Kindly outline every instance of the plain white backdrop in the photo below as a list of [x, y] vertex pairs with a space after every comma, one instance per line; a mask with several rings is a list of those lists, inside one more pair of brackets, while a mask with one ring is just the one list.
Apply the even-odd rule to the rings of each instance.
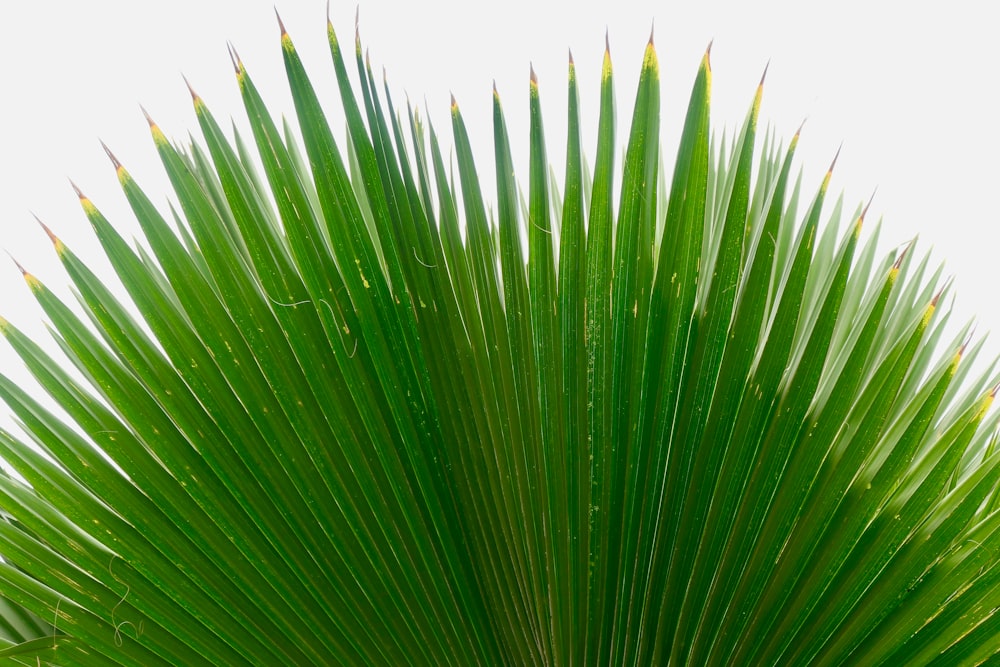
[[[453, 0], [414, 2], [364, 0], [360, 5], [360, 34], [376, 70], [385, 66], [397, 105], [409, 95], [450, 144], [449, 92], [455, 94], [474, 138], [480, 167], [491, 174], [491, 88], [494, 80], [505, 106], [517, 160], [523, 165], [527, 147], [527, 101], [529, 62], [539, 76], [551, 162], [562, 171], [567, 49], [573, 49], [582, 97], [585, 149], [592, 158], [596, 136], [596, 101], [606, 29], [610, 36], [622, 129], [626, 129], [643, 49], [653, 24], [662, 77], [664, 159], [671, 165], [691, 83], [703, 52], [712, 39], [714, 130], [740, 124], [765, 66], [770, 61], [761, 119], [787, 140], [806, 118], [798, 155], [809, 197], [841, 143], [843, 148], [830, 189], [833, 195], [843, 192], [848, 213], [877, 190], [869, 220], [883, 217], [882, 244], [887, 251], [913, 238], [955, 277], [955, 324], [977, 316], [980, 334], [1000, 330], [1000, 305], [996, 298], [1000, 132], [996, 80], [1000, 51], [988, 3], [956, 0], [948, 4], [843, 0], [837, 3], [779, 1], [679, 3], [622, 0], [602, 3], [535, 0], [483, 4]], [[66, 178], [70, 178], [129, 236], [137, 230], [98, 139], [105, 141], [156, 203], [165, 206], [170, 196], [138, 104], [143, 104], [168, 136], [181, 141], [198, 129], [181, 73], [187, 77], [219, 119], [244, 120], [226, 42], [232, 42], [275, 113], [294, 114], [284, 79], [274, 6], [259, 0], [174, 0], [170, 5], [109, 0], [3, 3], [0, 53], [0, 245], [59, 295], [71, 295], [49, 242], [31, 217], [33, 211], [98, 271], [107, 268]], [[332, 114], [337, 109], [323, 0], [279, 1], [276, 6]], [[41, 315], [14, 264], [0, 257], [0, 315], [37, 337], [45, 336]], [[338, 36], [348, 47], [353, 43], [356, 5], [337, 2], [329, 10]], [[5, 344], [0, 344], [0, 372], [25, 383], [22, 365]], [[996, 340], [987, 343], [988, 358], [1000, 351]]]

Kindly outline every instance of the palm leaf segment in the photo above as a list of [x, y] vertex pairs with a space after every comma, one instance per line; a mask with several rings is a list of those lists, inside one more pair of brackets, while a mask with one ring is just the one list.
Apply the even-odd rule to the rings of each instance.
[[769, 136], [756, 148], [760, 88], [738, 136], [710, 148], [708, 53], [698, 71], [669, 189], [660, 170], [658, 65], [651, 40], [645, 53], [623, 166], [616, 169], [611, 60], [605, 52], [597, 149], [592, 176], [583, 159], [575, 69], [569, 68], [568, 146], [561, 194], [547, 166], [537, 79], [530, 80], [530, 168], [526, 200], [516, 186], [500, 98], [495, 96], [496, 209], [488, 209], [458, 105], [451, 105], [457, 174], [448, 171], [434, 130], [409, 109], [398, 114], [355, 43], [360, 95], [349, 81], [343, 48], [330, 26], [329, 41], [348, 125], [346, 153], [337, 145], [289, 35], [280, 40], [302, 139], [273, 121], [244, 67], [235, 61], [253, 141], [227, 140], [203, 101], [192, 95], [204, 142], [178, 149], [149, 121], [180, 208], [164, 217], [112, 155], [122, 187], [147, 240], [133, 249], [82, 193], [83, 209], [134, 304], [125, 305], [54, 235], [55, 247], [78, 292], [87, 320], [25, 273], [58, 342], [84, 383], [5, 320], [1, 330], [70, 421], [4, 378], [0, 393], [23, 425], [27, 441], [1, 433], [2, 458], [19, 474], [0, 476], [4, 657], [30, 665], [447, 664], [969, 664], [988, 659], [998, 644], [998, 460], [987, 378], [969, 379], [964, 338], [942, 340], [944, 319], [936, 315], [938, 276], [904, 252], [876, 260], [876, 235], [859, 247], [863, 211], [838, 239], [839, 202], [822, 225], [828, 175], [798, 219], [799, 184], [789, 178], [797, 135], [784, 150]]

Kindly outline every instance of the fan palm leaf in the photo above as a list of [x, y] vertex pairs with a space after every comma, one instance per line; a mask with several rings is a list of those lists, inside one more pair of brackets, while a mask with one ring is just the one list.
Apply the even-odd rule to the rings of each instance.
[[661, 165], [658, 61], [651, 38], [645, 52], [622, 164], [617, 159], [611, 52], [605, 52], [594, 164], [585, 162], [575, 66], [569, 63], [566, 171], [557, 179], [546, 155], [539, 80], [529, 77], [530, 148], [526, 190], [518, 185], [501, 98], [493, 91], [496, 193], [481, 184], [460, 107], [451, 102], [454, 160], [446, 161], [435, 129], [408, 105], [396, 107], [355, 40], [351, 54], [329, 25], [329, 44], [347, 126], [347, 141], [338, 143], [290, 36], [281, 28], [281, 47], [298, 123], [277, 123], [235, 52], [234, 65], [252, 136], [226, 135], [200, 96], [191, 91], [202, 140], [174, 145], [150, 118], [153, 141], [174, 190], [174, 204], [162, 211], [108, 149], [108, 154], [145, 239], [132, 245], [79, 190], [82, 208], [129, 298], [123, 300], [46, 226], [80, 301], [71, 307], [22, 268], [62, 354], [49, 351], [3, 319], [0, 330], [50, 397], [43, 400], [0, 374], [0, 392], [24, 431], [0, 434], [0, 596], [0, 656], [24, 665], [371, 664], [975, 664], [995, 658], [1000, 619], [997, 416], [988, 410], [997, 379], [969, 369], [982, 343], [944, 326], [941, 276], [909, 249], [878, 258], [876, 233], [862, 233], [867, 207], [848, 213], [827, 203], [829, 171], [811, 198], [791, 175], [798, 134], [786, 145], [756, 128], [763, 81], [737, 134], [712, 141], [709, 52], [698, 68], [672, 172]]

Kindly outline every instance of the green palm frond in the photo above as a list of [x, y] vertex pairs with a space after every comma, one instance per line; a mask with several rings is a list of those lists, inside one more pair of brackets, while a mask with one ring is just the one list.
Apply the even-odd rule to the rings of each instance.
[[994, 377], [969, 370], [982, 343], [944, 326], [940, 279], [914, 251], [877, 256], [877, 233], [862, 234], [865, 212], [826, 203], [829, 172], [811, 198], [791, 174], [798, 135], [786, 146], [757, 129], [762, 83], [738, 134], [712, 145], [709, 53], [700, 62], [672, 172], [661, 165], [658, 63], [651, 39], [645, 53], [622, 164], [618, 163], [612, 65], [605, 51], [594, 164], [585, 163], [575, 67], [570, 61], [565, 172], [556, 178], [546, 152], [538, 81], [529, 79], [530, 149], [526, 189], [519, 188], [500, 96], [493, 95], [496, 192], [480, 181], [460, 108], [451, 104], [455, 158], [446, 162], [436, 130], [409, 106], [397, 108], [355, 42], [352, 55], [329, 26], [329, 42], [348, 132], [339, 144], [285, 28], [280, 43], [298, 123], [276, 123], [240, 59], [233, 58], [252, 136], [228, 138], [200, 97], [192, 92], [202, 142], [173, 145], [150, 118], [153, 141], [175, 192], [175, 205], [162, 211], [108, 150], [145, 239], [134, 246], [78, 191], [86, 216], [130, 299], [124, 301], [48, 229], [82, 307], [66, 304], [26, 270], [24, 278], [46, 315], [60, 357], [0, 319], [0, 330], [50, 397], [43, 400], [0, 374], [0, 394], [23, 427], [23, 436], [0, 431], [0, 457], [12, 472], [0, 475], [0, 656], [23, 665], [632, 664], [976, 664], [995, 658], [1000, 636], [1000, 503]]

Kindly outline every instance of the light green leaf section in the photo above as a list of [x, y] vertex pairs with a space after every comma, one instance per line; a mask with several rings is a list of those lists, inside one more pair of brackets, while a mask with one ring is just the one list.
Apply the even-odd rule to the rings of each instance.
[[[114, 170], [144, 236], [133, 246], [82, 192], [81, 206], [116, 275], [100, 276], [45, 226], [80, 303], [69, 305], [22, 268], [56, 345], [41, 345], [1, 318], [0, 331], [48, 396], [35, 396], [0, 373], [0, 394], [22, 430], [0, 433], [0, 575], [0, 660], [19, 665], [470, 665], [981, 664], [996, 660], [1000, 638], [1000, 471], [994, 377], [971, 363], [984, 346], [965, 329], [949, 341], [941, 277], [912, 247], [878, 257], [878, 226], [827, 202], [828, 172], [813, 195], [792, 174], [798, 133], [786, 147], [758, 126], [763, 80], [737, 133], [720, 132], [710, 124], [712, 73], [708, 51], [698, 67], [673, 165], [661, 149], [659, 66], [652, 38], [645, 49], [628, 134], [619, 146], [610, 48], [603, 55], [598, 109], [580, 108], [580, 88], [592, 84], [569, 58], [566, 155], [547, 153], [542, 108], [550, 84], [528, 76], [528, 137], [510, 137], [500, 93], [492, 95], [495, 184], [481, 181], [458, 102], [450, 108], [454, 155], [448, 157], [429, 113], [394, 103], [389, 84], [375, 76], [358, 36], [346, 47], [327, 25], [333, 74], [347, 128], [334, 131], [289, 33], [281, 26], [280, 49], [294, 104], [294, 119], [276, 121], [239, 58], [233, 60], [250, 132], [245, 136], [220, 126], [200, 95], [191, 93], [201, 139], [177, 145], [149, 118], [153, 142], [175, 194], [163, 211], [109, 151]], [[513, 162], [514, 146], [528, 147], [527, 172]], [[597, 119], [597, 139], [580, 134], [587, 117]]]

